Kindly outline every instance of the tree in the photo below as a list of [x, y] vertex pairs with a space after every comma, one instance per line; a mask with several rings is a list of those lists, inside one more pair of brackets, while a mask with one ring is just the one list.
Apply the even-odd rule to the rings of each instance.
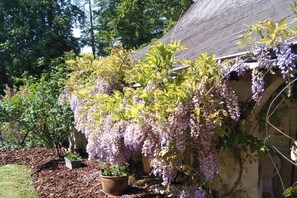
[[25, 72], [38, 76], [44, 71], [48, 69], [51, 59], [61, 56], [66, 51], [73, 50], [77, 52], [79, 51], [79, 45], [78, 40], [72, 34], [72, 27], [77, 20], [83, 19], [84, 15], [82, 11], [76, 6], [72, 5], [70, 0], [5, 0], [0, 2], [0, 64], [1, 68], [0, 77], [0, 90], [3, 90], [3, 84], [12, 84], [13, 77], [20, 77]]
[[148, 43], [152, 40], [160, 37], [171, 28], [172, 28], [175, 23], [190, 6], [195, 1], [191, 0], [175, 0], [171, 1], [157, 0], [149, 0], [145, 1], [139, 0], [102, 0], [100, 1], [95, 1], [96, 7], [98, 8], [94, 13], [96, 19], [94, 27], [96, 43], [99, 55], [104, 55], [109, 54], [110, 49], [118, 41], [122, 43], [124, 48], [128, 49], [137, 48], [144, 44]]

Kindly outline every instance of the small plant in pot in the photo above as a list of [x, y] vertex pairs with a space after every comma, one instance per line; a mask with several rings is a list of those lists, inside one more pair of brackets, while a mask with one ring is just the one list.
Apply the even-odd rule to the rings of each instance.
[[81, 157], [78, 152], [74, 151], [68, 150], [62, 147], [61, 150], [61, 152], [64, 156], [66, 168], [67, 166], [70, 170], [71, 169], [77, 168], [81, 166]]
[[127, 189], [128, 185], [128, 163], [123, 164], [121, 165], [117, 164], [103, 163], [100, 170], [101, 172], [101, 182], [103, 190], [106, 194], [111, 195], [120, 195]]

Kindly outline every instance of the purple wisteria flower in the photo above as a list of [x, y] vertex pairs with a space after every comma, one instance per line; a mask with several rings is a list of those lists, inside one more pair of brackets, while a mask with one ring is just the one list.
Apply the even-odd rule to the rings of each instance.
[[159, 151], [157, 147], [157, 145], [158, 139], [152, 134], [148, 134], [143, 144], [142, 148], [142, 152], [144, 155], [150, 157], [148, 158], [153, 158], [158, 155], [158, 151]]
[[240, 57], [237, 57], [235, 60], [235, 62], [233, 66], [235, 70], [238, 75], [239, 76], [244, 75], [245, 72], [248, 68], [247, 63], [246, 65], [245, 60]]
[[230, 78], [230, 74], [232, 70], [232, 68], [225, 65], [221, 67], [222, 69], [222, 75], [225, 79], [229, 80]]
[[[163, 181], [162, 184], [163, 185], [165, 186], [169, 184], [176, 178], [177, 172], [176, 168], [173, 167], [175, 166], [171, 166], [165, 165], [166, 163], [164, 160], [160, 159], [154, 159], [152, 162], [153, 168], [152, 173], [153, 171], [153, 174], [157, 176], [157, 175], [162, 176]], [[174, 163], [172, 164], [177, 166], [180, 162], [175, 161], [177, 162]]]
[[128, 122], [124, 133], [124, 141], [125, 145], [131, 152], [140, 153], [142, 149], [143, 144], [146, 138], [147, 133], [146, 135], [147, 130], [145, 126], [131, 122], [126, 121]]
[[230, 116], [232, 120], [238, 121], [240, 117], [240, 110], [239, 105], [238, 98], [236, 94], [229, 85], [229, 81], [225, 80], [223, 80], [220, 86], [219, 85], [221, 95], [222, 95], [225, 100], [226, 105]]
[[296, 56], [296, 54], [292, 53], [290, 46], [287, 44], [282, 44], [278, 47], [273, 48], [276, 52], [277, 60], [277, 64], [281, 71], [281, 73], [284, 79], [286, 79], [292, 77], [293, 77], [293, 70], [296, 66], [294, 62], [294, 60]]
[[213, 179], [214, 177], [218, 172], [218, 157], [216, 152], [214, 151], [209, 151], [208, 153], [204, 155], [200, 155], [199, 158], [199, 165], [200, 173], [205, 177], [206, 181], [209, 181]]
[[180, 196], [182, 198], [204, 198], [206, 197], [206, 193], [200, 186], [196, 185], [193, 185], [186, 187], [183, 191]]
[[252, 97], [255, 101], [259, 101], [261, 98], [264, 91], [264, 74], [257, 68], [256, 68], [252, 70], [252, 93], [253, 93]]
[[272, 64], [271, 63], [271, 58], [270, 53], [266, 45], [263, 45], [253, 49], [251, 53], [252, 53], [252, 54], [257, 60], [259, 64], [259, 68], [267, 68], [267, 69], [271, 68]]

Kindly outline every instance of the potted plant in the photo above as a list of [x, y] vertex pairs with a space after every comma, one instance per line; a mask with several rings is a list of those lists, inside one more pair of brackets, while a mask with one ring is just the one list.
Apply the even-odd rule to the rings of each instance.
[[106, 194], [111, 195], [120, 195], [127, 189], [128, 185], [128, 163], [126, 163], [122, 165], [116, 164], [112, 165], [109, 163], [105, 163], [101, 165], [101, 182], [103, 190]]
[[67, 167], [72, 170], [72, 169], [77, 168], [81, 166], [81, 157], [78, 152], [65, 149], [65, 148], [60, 149], [64, 151], [61, 152], [64, 154], [65, 163], [66, 167]]

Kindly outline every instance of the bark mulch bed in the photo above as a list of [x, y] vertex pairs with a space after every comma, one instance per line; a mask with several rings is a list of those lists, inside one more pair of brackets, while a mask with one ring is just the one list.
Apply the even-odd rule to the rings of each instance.
[[[83, 164], [81, 168], [70, 170], [65, 165], [64, 159], [54, 157], [54, 153], [52, 150], [44, 148], [35, 148], [29, 149], [25, 149], [0, 151], [0, 165], [15, 164], [21, 164], [25, 165], [32, 170], [33, 184], [37, 190], [39, 198], [84, 198], [107, 197], [102, 190], [101, 185], [99, 171], [99, 165], [96, 161], [83, 160]], [[161, 194], [155, 193], [153, 189], [148, 189], [131, 180], [128, 190], [120, 197], [163, 197]]]

